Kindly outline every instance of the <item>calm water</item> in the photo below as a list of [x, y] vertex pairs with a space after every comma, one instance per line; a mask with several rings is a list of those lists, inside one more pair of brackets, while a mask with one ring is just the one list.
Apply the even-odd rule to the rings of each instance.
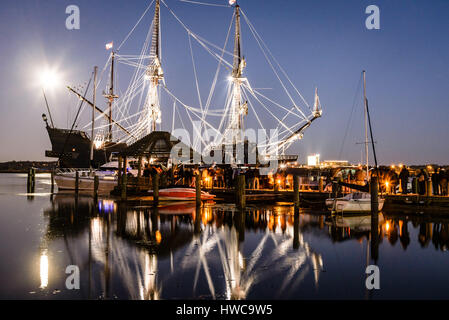
[[[233, 205], [206, 205], [198, 211], [190, 203], [161, 205], [156, 209], [149, 207], [124, 207], [111, 200], [103, 199], [96, 205], [91, 198], [80, 196], [76, 201], [73, 195], [49, 196], [49, 175], [38, 175], [35, 196], [26, 195], [26, 174], [0, 174], [0, 299], [41, 299], [233, 299], [237, 298], [258, 299], [380, 299], [449, 298], [449, 219], [429, 222], [409, 217], [394, 218], [386, 214], [379, 217], [379, 235], [378, 248], [370, 242], [371, 220], [369, 216], [334, 220], [320, 212], [302, 211], [295, 217], [293, 208], [287, 205], [263, 206], [249, 206], [245, 215], [238, 214]], [[367, 292], [365, 288], [365, 267], [373, 262], [371, 254], [377, 255], [377, 264], [380, 269], [380, 290]], [[65, 285], [67, 265], [76, 265], [80, 268], [81, 290], [67, 290]]]

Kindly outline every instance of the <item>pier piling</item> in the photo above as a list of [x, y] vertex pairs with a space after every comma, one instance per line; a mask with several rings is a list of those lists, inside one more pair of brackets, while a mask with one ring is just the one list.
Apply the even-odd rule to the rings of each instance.
[[55, 170], [52, 170], [51, 173], [51, 194], [55, 193], [54, 192], [54, 188], [55, 180], [54, 178], [55, 174]]
[[96, 174], [94, 177], [94, 198], [96, 202], [98, 200], [98, 196], [99, 182], [99, 178]]
[[75, 193], [78, 194], [79, 192], [79, 173], [80, 172], [76, 171], [75, 176]]
[[246, 206], [245, 191], [245, 176], [243, 175], [238, 175], [237, 178], [237, 182], [235, 190], [236, 202], [237, 206], [241, 209], [242, 209]]
[[127, 176], [126, 174], [122, 176], [121, 181], [121, 198], [122, 200], [126, 200], [127, 196]]
[[432, 195], [432, 181], [430, 176], [426, 182], [426, 196], [431, 197]]
[[34, 188], [33, 174], [33, 170], [31, 167], [28, 172], [27, 179], [27, 193], [32, 193], [35, 191], [33, 190]]
[[293, 222], [294, 227], [293, 244], [293, 249], [297, 250], [300, 246], [299, 237], [299, 207], [295, 207], [294, 210], [294, 224]]
[[196, 205], [197, 207], [201, 206], [201, 177], [200, 173], [196, 173], [195, 176], [195, 180], [196, 198]]
[[418, 180], [415, 176], [412, 181], [412, 193], [417, 194], [418, 194]]
[[324, 178], [325, 177], [321, 176], [319, 178], [319, 191], [320, 193], [324, 192]]
[[299, 207], [300, 203], [299, 191], [299, 187], [300, 177], [296, 175], [293, 177], [293, 181], [294, 197], [294, 205], [295, 207]]

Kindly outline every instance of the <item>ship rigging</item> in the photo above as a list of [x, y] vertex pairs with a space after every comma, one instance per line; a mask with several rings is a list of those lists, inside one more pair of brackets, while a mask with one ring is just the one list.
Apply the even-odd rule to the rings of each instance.
[[[91, 102], [76, 88], [68, 86], [69, 91], [95, 110], [98, 114], [93, 120], [97, 125], [102, 118], [104, 124], [95, 126], [96, 135], [92, 134], [95, 148], [103, 150], [105, 161], [118, 146], [133, 143], [155, 131], [164, 130], [173, 132], [179, 127], [195, 133], [191, 141], [184, 141], [197, 151], [208, 151], [223, 145], [233, 145], [248, 141], [246, 129], [275, 129], [277, 135], [268, 137], [263, 141], [250, 141], [258, 145], [259, 154], [269, 157], [285, 154], [286, 150], [296, 141], [302, 138], [304, 132], [322, 113], [320, 101], [316, 89], [313, 107], [311, 107], [273, 55], [241, 7], [235, 3], [231, 20], [223, 46], [219, 46], [207, 40], [190, 29], [168, 5], [165, 0], [153, 0], [145, 10], [132, 29], [116, 49], [112, 48], [111, 53], [102, 73], [109, 67], [110, 73], [108, 77], [109, 82], [103, 95], [108, 103], [105, 111]], [[193, 94], [187, 98], [181, 98], [171, 90], [162, 67], [161, 10], [176, 22], [186, 34], [194, 81], [184, 83], [196, 91], [197, 101], [192, 101]], [[242, 39], [242, 22], [246, 23], [246, 29], [262, 53], [282, 93], [283, 102], [278, 102], [267, 94], [261, 92], [265, 89], [251, 86], [246, 60], [243, 54]], [[147, 15], [151, 8], [155, 10], [140, 55], [122, 55], [122, 48]], [[201, 97], [200, 74], [204, 53], [197, 59], [194, 53], [198, 48], [214, 59], [217, 65], [206, 100]], [[132, 74], [128, 87], [118, 95], [115, 91], [115, 85], [117, 69], [116, 63], [130, 67]], [[63, 154], [74, 149], [69, 142], [68, 151], [56, 147], [52, 138], [53, 151]], [[223, 78], [224, 69], [227, 73], [226, 80], [227, 87], [223, 88], [219, 79]], [[231, 33], [233, 27], [233, 49], [229, 50]], [[223, 103], [220, 93], [220, 88], [227, 92]], [[86, 130], [93, 124], [89, 122], [81, 130]], [[169, 66], [171, 61], [165, 61], [164, 66]], [[47, 155], [56, 155], [50, 151]]]

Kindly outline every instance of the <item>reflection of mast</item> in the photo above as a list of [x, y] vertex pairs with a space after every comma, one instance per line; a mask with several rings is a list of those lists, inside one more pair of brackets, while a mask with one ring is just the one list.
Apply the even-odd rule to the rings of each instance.
[[161, 67], [160, 42], [160, 1], [156, 0], [155, 12], [153, 22], [153, 30], [152, 41], [150, 51], [150, 57], [151, 61], [146, 72], [146, 78], [149, 82], [149, 86], [145, 104], [144, 121], [146, 121], [146, 134], [156, 130], [156, 124], [161, 122], [161, 113], [159, 101], [159, 82], [164, 79], [163, 71]]

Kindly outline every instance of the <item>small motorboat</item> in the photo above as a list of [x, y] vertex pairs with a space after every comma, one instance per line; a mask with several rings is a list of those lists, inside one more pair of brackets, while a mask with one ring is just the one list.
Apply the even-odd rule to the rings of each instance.
[[[330, 198], [325, 201], [327, 208], [334, 211], [339, 212], [348, 213], [354, 213], [371, 212], [371, 194], [364, 192], [354, 192], [349, 194], [344, 197], [338, 198]], [[378, 210], [381, 211], [384, 203], [384, 199], [379, 198], [379, 205]]]
[[[165, 189], [159, 189], [159, 200], [178, 201], [192, 201], [196, 199], [196, 190], [193, 188], [169, 188]], [[204, 191], [201, 191], [201, 200], [212, 200], [216, 196]], [[151, 195], [153, 194], [153, 190], [148, 190]]]

